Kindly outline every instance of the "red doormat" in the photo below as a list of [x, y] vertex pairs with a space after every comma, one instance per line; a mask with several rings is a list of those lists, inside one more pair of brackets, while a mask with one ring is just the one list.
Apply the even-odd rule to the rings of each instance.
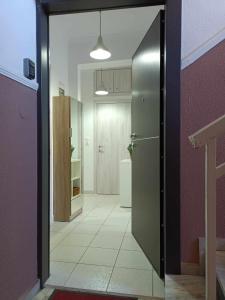
[[82, 293], [58, 290], [55, 290], [50, 298], [52, 300], [137, 300], [137, 298], [126, 297], [114, 296], [108, 295], [94, 294]]

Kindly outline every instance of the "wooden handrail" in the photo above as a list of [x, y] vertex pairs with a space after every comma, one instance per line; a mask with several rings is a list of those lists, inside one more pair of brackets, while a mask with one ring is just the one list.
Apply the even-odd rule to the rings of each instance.
[[199, 130], [195, 133], [193, 135], [189, 136], [189, 139], [192, 144], [195, 147], [193, 148], [198, 148], [203, 146], [206, 144], [207, 144], [210, 139], [217, 138], [222, 135], [225, 134], [225, 115], [223, 115], [223, 116], [214, 121], [206, 126]]
[[206, 300], [212, 300], [216, 299], [216, 180], [225, 174], [225, 162], [217, 166], [216, 163], [216, 150], [217, 138], [225, 134], [225, 115], [224, 115], [215, 121], [204, 127], [189, 137], [189, 139], [194, 148], [205, 147], [205, 231], [206, 237], [205, 241], [206, 257]]

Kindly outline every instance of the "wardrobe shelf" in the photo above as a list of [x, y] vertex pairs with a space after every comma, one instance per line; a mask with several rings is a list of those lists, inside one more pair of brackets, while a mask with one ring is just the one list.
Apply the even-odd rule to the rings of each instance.
[[82, 195], [80, 194], [76, 195], [71, 198], [71, 201], [75, 199], [80, 197]]
[[71, 181], [78, 180], [81, 178], [78, 176], [74, 177], [73, 178], [72, 176]]

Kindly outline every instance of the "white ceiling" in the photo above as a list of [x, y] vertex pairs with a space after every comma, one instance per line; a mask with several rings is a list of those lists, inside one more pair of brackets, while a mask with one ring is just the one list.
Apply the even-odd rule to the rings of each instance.
[[[163, 9], [163, 6], [155, 6], [149, 7], [116, 10], [102, 11], [102, 34], [105, 43], [112, 53], [111, 60], [126, 59], [131, 58], [144, 36], [160, 9]], [[63, 43], [74, 49], [74, 54], [78, 63], [83, 63], [94, 62], [89, 56], [89, 52], [95, 45], [99, 31], [99, 12], [90, 12], [88, 13], [83, 13], [53, 16], [50, 17], [50, 37], [51, 45], [55, 46], [59, 43]]]

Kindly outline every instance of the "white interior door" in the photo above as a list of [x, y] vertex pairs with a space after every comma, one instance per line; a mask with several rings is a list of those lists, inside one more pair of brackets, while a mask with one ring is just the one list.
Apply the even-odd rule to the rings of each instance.
[[119, 166], [120, 160], [129, 158], [129, 153], [127, 149], [130, 142], [131, 124], [131, 103], [97, 103], [96, 122], [96, 139], [97, 141], [96, 146], [97, 156], [96, 175], [97, 193], [102, 194], [119, 194]]

